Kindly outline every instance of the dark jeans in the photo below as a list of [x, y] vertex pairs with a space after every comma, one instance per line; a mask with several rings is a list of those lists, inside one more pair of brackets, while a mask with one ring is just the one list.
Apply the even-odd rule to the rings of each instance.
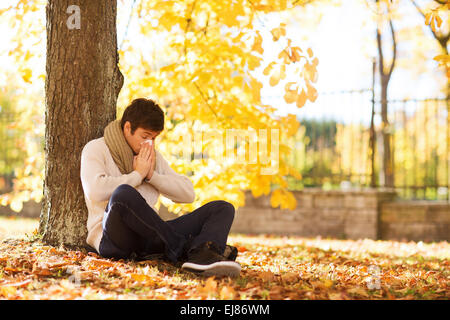
[[99, 255], [108, 258], [130, 258], [133, 253], [138, 256], [157, 253], [163, 253], [172, 262], [178, 261], [190, 248], [194, 248], [208, 241], [214, 242], [223, 253], [225, 248], [228, 235], [234, 218], [235, 208], [231, 203], [223, 200], [217, 200], [209, 202], [189, 213], [168, 221], [162, 220], [159, 216], [146, 202], [139, 192], [133, 186], [123, 184], [115, 189], [109, 200], [103, 219], [103, 235], [99, 247]]

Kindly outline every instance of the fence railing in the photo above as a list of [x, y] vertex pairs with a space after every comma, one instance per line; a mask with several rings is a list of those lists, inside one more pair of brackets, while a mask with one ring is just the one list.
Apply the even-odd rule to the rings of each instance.
[[[288, 179], [291, 189], [300, 189], [304, 187], [342, 188], [355, 187], [384, 186], [382, 171], [382, 157], [383, 147], [381, 134], [383, 127], [380, 114], [380, 101], [373, 101], [371, 89], [335, 92], [320, 94], [315, 103], [308, 107], [315, 110], [308, 112], [305, 107], [297, 114], [301, 125], [295, 136], [290, 139], [289, 144], [293, 151], [285, 160], [302, 174], [302, 181], [292, 177]], [[449, 174], [450, 152], [449, 144], [450, 136], [448, 109], [448, 99], [423, 99], [389, 100], [389, 127], [384, 129], [391, 133], [391, 149], [393, 156], [394, 186], [400, 197], [411, 199], [449, 199], [450, 173]], [[373, 138], [370, 133], [372, 106], [375, 112]]]
[[16, 120], [17, 114], [10, 112], [6, 112], [0, 108], [0, 182], [0, 192], [11, 191], [14, 177], [14, 169], [23, 163], [23, 155], [21, 151], [18, 147], [20, 142], [20, 138], [21, 132], [20, 128], [14, 128], [10, 125]]

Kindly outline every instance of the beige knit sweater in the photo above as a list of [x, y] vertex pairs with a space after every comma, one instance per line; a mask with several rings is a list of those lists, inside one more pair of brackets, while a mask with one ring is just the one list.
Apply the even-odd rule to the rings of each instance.
[[115, 163], [107, 146], [103, 137], [89, 141], [84, 147], [81, 156], [81, 168], [80, 173], [84, 196], [88, 212], [87, 228], [88, 230], [87, 243], [99, 252], [99, 246], [102, 235], [102, 221], [104, 213], [110, 197], [115, 189], [122, 184], [128, 184], [137, 189], [146, 201], [148, 205], [158, 212], [154, 206], [160, 194], [168, 198], [177, 203], [190, 203], [194, 201], [195, 195], [193, 184], [188, 177], [177, 173], [171, 168], [160, 152], [156, 150], [156, 163], [155, 170], [149, 182], [143, 182], [142, 176], [136, 171], [123, 175]]

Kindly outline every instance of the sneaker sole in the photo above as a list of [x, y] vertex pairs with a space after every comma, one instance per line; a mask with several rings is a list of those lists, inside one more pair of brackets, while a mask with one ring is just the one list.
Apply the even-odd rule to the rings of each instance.
[[236, 277], [240, 275], [241, 267], [239, 263], [231, 261], [221, 261], [208, 265], [203, 265], [187, 262], [183, 264], [181, 268], [190, 271], [206, 276], [225, 276]]

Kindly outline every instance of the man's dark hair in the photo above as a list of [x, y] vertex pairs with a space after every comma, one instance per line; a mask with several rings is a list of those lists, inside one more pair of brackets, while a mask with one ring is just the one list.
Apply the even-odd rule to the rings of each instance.
[[137, 128], [141, 128], [154, 131], [162, 131], [164, 128], [164, 113], [160, 106], [152, 100], [143, 98], [139, 98], [133, 100], [129, 106], [125, 110], [122, 117], [121, 122], [121, 127], [123, 131], [126, 121], [129, 121], [131, 125], [131, 134], [133, 134]]

